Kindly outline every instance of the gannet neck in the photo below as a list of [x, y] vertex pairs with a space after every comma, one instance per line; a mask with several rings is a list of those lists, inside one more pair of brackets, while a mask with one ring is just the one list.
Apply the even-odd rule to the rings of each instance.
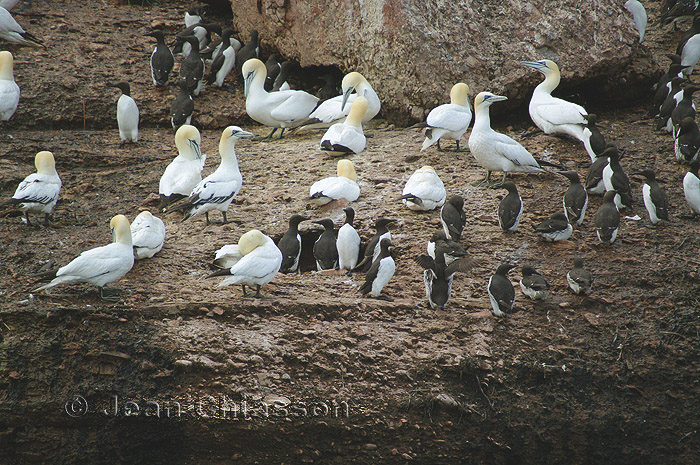
[[123, 244], [132, 247], [132, 238], [130, 226], [129, 222], [125, 216], [120, 214], [113, 217], [110, 222], [110, 228], [112, 232], [113, 238], [113, 242]]
[[7, 80], [14, 81], [13, 70], [13, 58], [12, 54], [8, 51], [0, 51], [0, 80]]
[[201, 158], [201, 137], [199, 131], [194, 126], [188, 125], [183, 125], [177, 130], [175, 137], [175, 142], [179, 155], [188, 160], [193, 160]]
[[249, 231], [242, 235], [238, 242], [239, 252], [244, 256], [248, 254], [254, 250], [265, 242], [265, 236], [258, 230], [253, 230]]
[[256, 58], [251, 58], [244, 63], [241, 71], [244, 81], [245, 88], [244, 92], [246, 97], [251, 93], [256, 94], [267, 94], [264, 88], [267, 75], [267, 71], [263, 62]]
[[560, 82], [561, 77], [559, 71], [555, 70], [550, 70], [545, 76], [545, 80], [540, 83], [535, 89], [535, 93], [544, 93], [549, 94], [557, 88]]
[[35, 166], [37, 170], [37, 173], [45, 175], [57, 175], [55, 168], [55, 161], [52, 153], [48, 151], [42, 151], [37, 153], [35, 157]]
[[361, 127], [362, 118], [363, 118], [366, 112], [368, 105], [368, 100], [362, 96], [358, 96], [354, 101], [352, 105], [349, 113], [344, 124], [356, 127]]
[[489, 109], [490, 105], [486, 104], [481, 104], [475, 108], [474, 125], [474, 130], [478, 130], [491, 129], [490, 122], [490, 113]]
[[468, 106], [468, 98], [469, 88], [467, 84], [463, 83], [456, 83], [452, 88], [450, 94], [451, 103], [454, 104], [464, 106]]
[[337, 168], [337, 177], [344, 177], [349, 179], [353, 181], [357, 181], [357, 176], [353, 165], [351, 161], [344, 159], [338, 161]]

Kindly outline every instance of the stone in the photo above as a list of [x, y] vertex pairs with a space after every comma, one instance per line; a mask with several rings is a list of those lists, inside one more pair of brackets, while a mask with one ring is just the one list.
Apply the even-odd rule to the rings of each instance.
[[638, 34], [627, 12], [619, 0], [599, 0], [593, 8], [590, 0], [562, 0], [554, 9], [549, 0], [484, 2], [477, 0], [446, 2], [439, 0], [371, 0], [360, 2], [328, 2], [324, 0], [297, 2], [263, 2], [257, 0], [232, 0], [233, 26], [246, 41], [251, 29], [257, 29], [265, 49], [277, 49], [284, 56], [298, 59], [302, 67], [335, 65], [343, 72], [359, 71], [366, 77], [380, 97], [384, 116], [400, 124], [424, 119], [428, 111], [439, 104], [449, 102], [449, 91], [456, 82], [464, 81], [471, 87], [471, 97], [484, 90], [507, 96], [509, 100], [494, 107], [492, 111], [504, 113], [521, 105], [542, 78], [540, 73], [521, 66], [519, 62], [548, 58], [557, 62], [562, 72], [562, 87], [573, 88], [595, 79], [595, 86], [610, 98], [624, 100], [647, 92], [657, 68], [646, 46], [638, 44]]

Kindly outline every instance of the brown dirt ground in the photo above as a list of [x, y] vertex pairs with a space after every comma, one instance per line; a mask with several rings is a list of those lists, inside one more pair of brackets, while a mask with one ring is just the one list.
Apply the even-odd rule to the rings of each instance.
[[[156, 210], [159, 177], [176, 152], [166, 117], [171, 92], [151, 90], [146, 60], [153, 44], [139, 35], [155, 23], [176, 30], [182, 10], [172, 3], [151, 7], [91, 3], [95, 15], [81, 15], [82, 2], [37, 2], [19, 21], [51, 44], [47, 50], [16, 49], [17, 77], [23, 92], [19, 110], [0, 138], [0, 195], [8, 199], [21, 179], [32, 171], [35, 152], [49, 149], [55, 154], [63, 187], [51, 227], [28, 227], [8, 211], [0, 219], [0, 463], [174, 462], [179, 463], [458, 463], [696, 463], [698, 450], [700, 231], [697, 221], [679, 217], [687, 211], [680, 183], [686, 169], [674, 163], [670, 136], [653, 132], [644, 104], [623, 108], [594, 108], [610, 137], [626, 150], [623, 167], [655, 167], [669, 196], [673, 222], [649, 229], [639, 182], [634, 183], [636, 221], [624, 218], [618, 240], [611, 248], [598, 245], [591, 219], [601, 200], [592, 196], [586, 221], [565, 243], [545, 244], [532, 233], [532, 226], [559, 209], [567, 181], [551, 175], [514, 175], [526, 207], [519, 233], [502, 234], [494, 214], [503, 191], [471, 187], [484, 174], [468, 153], [418, 152], [422, 136], [418, 130], [397, 129], [382, 120], [370, 125], [367, 151], [352, 157], [363, 193], [354, 206], [362, 238], [371, 237], [373, 220], [381, 215], [401, 219], [393, 232], [397, 273], [384, 291], [394, 303], [359, 298], [362, 277], [311, 272], [307, 255], [303, 274], [278, 275], [264, 290], [270, 299], [241, 298], [238, 287], [217, 288], [218, 279], [205, 279], [215, 250], [255, 227], [279, 239], [294, 212], [342, 222], [341, 208], [315, 209], [303, 202], [312, 181], [334, 174], [336, 160], [317, 149], [320, 132], [297, 133], [271, 143], [243, 141], [236, 148], [245, 184], [229, 213], [232, 223], [206, 226], [202, 216], [181, 224], [176, 214], [166, 215], [167, 240], [164, 249], [152, 259], [139, 262], [117, 285], [123, 297], [116, 305], [103, 302], [91, 285], [71, 285], [36, 294], [33, 276], [45, 266], [65, 264], [81, 251], [110, 242], [108, 219], [121, 212], [131, 219], [142, 209]], [[439, 225], [436, 212], [412, 213], [396, 201], [409, 174], [426, 163], [437, 169], [449, 192], [464, 195], [468, 220], [465, 242], [479, 266], [455, 279], [452, 300], [444, 311], [427, 309], [420, 268], [412, 261]], [[518, 290], [519, 268], [509, 274], [516, 286], [518, 313], [504, 320], [490, 317], [486, 283], [500, 261], [534, 265], [552, 284], [552, 298], [534, 305]], [[585, 175], [588, 157], [580, 145], [536, 133], [523, 112], [500, 126], [538, 156], [548, 155]], [[350, 416], [288, 414], [282, 418], [233, 419], [213, 410], [223, 397], [255, 408], [282, 395], [296, 406], [348, 401]], [[261, 134], [267, 131], [242, 117], [241, 91], [207, 89], [196, 103], [197, 121], [207, 129], [235, 123]], [[142, 108], [141, 142], [120, 149], [113, 114], [117, 91], [102, 86], [116, 76], [132, 82], [132, 93]], [[575, 254], [582, 255], [596, 279], [591, 297], [577, 297], [568, 292], [565, 277]], [[94, 410], [107, 406], [111, 395], [140, 404], [141, 416], [103, 416]], [[145, 418], [143, 412], [146, 401], [182, 402], [181, 418]], [[220, 129], [202, 130], [207, 175], [217, 166]], [[658, 56], [672, 49], [680, 33], [650, 29], [648, 40]], [[70, 418], [63, 405], [78, 394], [86, 398], [91, 410], [84, 417]], [[309, 222], [301, 225], [307, 244], [318, 234]], [[657, 2], [648, 9], [653, 21]]]

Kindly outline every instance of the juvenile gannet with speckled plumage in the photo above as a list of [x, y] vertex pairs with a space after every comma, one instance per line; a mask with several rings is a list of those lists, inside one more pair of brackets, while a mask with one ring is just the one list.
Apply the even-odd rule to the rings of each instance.
[[310, 201], [317, 205], [324, 205], [334, 200], [344, 199], [350, 202], [356, 201], [360, 194], [360, 188], [356, 181], [357, 177], [354, 167], [351, 161], [343, 159], [338, 161], [337, 166], [337, 176], [325, 178], [314, 183], [310, 189]]
[[282, 254], [272, 239], [258, 230], [250, 230], [239, 239], [238, 244], [239, 251], [242, 256], [230, 269], [223, 270], [213, 273], [207, 277], [231, 275], [219, 282], [219, 287], [234, 284], [241, 284], [243, 289], [243, 296], [247, 296], [246, 286], [257, 288], [254, 297], [263, 297], [260, 293], [261, 287], [270, 282], [278, 272], [283, 259]]
[[456, 151], [459, 151], [459, 144], [461, 138], [468, 128], [472, 118], [472, 114], [468, 100], [469, 86], [464, 83], [457, 83], [452, 88], [450, 94], [451, 103], [441, 105], [431, 110], [427, 117], [426, 121], [427, 127], [425, 131], [425, 139], [420, 150], [425, 150], [437, 142], [438, 150], [441, 150], [440, 143], [440, 138], [452, 139], [456, 141]]
[[85, 282], [98, 286], [102, 298], [107, 299], [103, 292], [103, 286], [120, 279], [130, 271], [134, 263], [134, 252], [132, 248], [132, 236], [128, 219], [123, 215], [115, 215], [110, 222], [110, 227], [113, 237], [113, 242], [105, 246], [94, 248], [83, 252], [76, 258], [66, 265], [58, 269], [51, 282], [36, 289], [36, 292], [61, 284]]
[[206, 214], [206, 223], [210, 224], [208, 212], [214, 210], [222, 211], [224, 225], [227, 221], [226, 212], [242, 185], [242, 178], [235, 152], [235, 144], [238, 139], [249, 138], [254, 134], [243, 130], [237, 126], [229, 126], [223, 131], [220, 139], [219, 150], [221, 161], [219, 166], [214, 172], [198, 183], [183, 206], [177, 208], [184, 211], [183, 221], [202, 213]]
[[508, 172], [541, 172], [545, 171], [527, 150], [520, 144], [508, 136], [497, 132], [491, 128], [489, 110], [490, 105], [495, 102], [507, 100], [506, 96], [500, 96], [487, 92], [481, 92], [476, 96], [474, 105], [475, 111], [475, 118], [474, 125], [469, 138], [469, 147], [472, 154], [479, 164], [487, 170], [487, 175], [484, 182], [489, 185], [491, 171], [503, 171], [504, 175], [500, 185], [504, 182]]
[[132, 238], [132, 243], [135, 259], [138, 260], [152, 257], [163, 248], [166, 232], [164, 222], [159, 218], [153, 215], [148, 211], [142, 211], [135, 218], [130, 227]]
[[35, 155], [35, 165], [37, 172], [26, 177], [18, 186], [10, 202], [10, 203], [17, 204], [19, 209], [25, 213], [26, 222], [29, 226], [29, 213], [45, 213], [45, 224], [48, 224], [50, 215], [56, 204], [62, 184], [61, 180], [56, 171], [55, 166], [55, 161], [52, 153], [47, 151], [41, 151]]
[[8, 121], [16, 111], [20, 96], [20, 89], [14, 80], [13, 69], [13, 55], [8, 51], [0, 51], [0, 122]]
[[264, 63], [256, 58], [244, 62], [241, 72], [245, 82], [246, 112], [251, 118], [260, 123], [273, 128], [267, 139], [271, 138], [274, 133], [278, 128], [282, 129], [279, 139], [283, 135], [285, 128], [292, 128], [308, 118], [318, 102], [318, 98], [306, 92], [297, 90], [288, 90], [272, 92], [265, 91], [264, 86], [266, 78], [266, 69]]
[[207, 155], [201, 153], [201, 137], [199, 131], [192, 125], [182, 125], [175, 134], [175, 143], [178, 150], [178, 155], [166, 168], [160, 180], [159, 187], [161, 206], [166, 206], [175, 201], [189, 196], [192, 191], [202, 179], [201, 173]]
[[326, 127], [334, 123], [344, 121], [348, 115], [353, 102], [357, 97], [361, 96], [366, 98], [368, 102], [367, 109], [361, 120], [363, 124], [371, 120], [381, 110], [381, 103], [375, 91], [363, 75], [357, 72], [351, 72], [344, 77], [341, 84], [342, 94], [327, 100], [323, 102], [309, 115], [309, 119], [303, 123], [307, 128], [316, 127]]
[[44, 47], [40, 40], [28, 33], [17, 23], [8, 10], [1, 6], [0, 7], [0, 41], [3, 41], [23, 45], [29, 45], [39, 47]]
[[356, 154], [360, 153], [365, 149], [366, 141], [362, 127], [362, 118], [367, 110], [368, 102], [366, 98], [362, 97], [358, 97], [352, 104], [351, 110], [344, 122], [335, 123], [326, 131], [322, 138], [321, 144], [321, 149], [325, 150], [343, 152], [348, 152]]
[[406, 207], [412, 210], [423, 211], [428, 211], [444, 205], [446, 198], [446, 193], [443, 182], [432, 167], [426, 165], [415, 171], [407, 181], [400, 198]]
[[535, 62], [520, 62], [525, 66], [538, 70], [545, 75], [545, 80], [538, 85], [535, 89], [529, 105], [529, 113], [534, 123], [546, 134], [563, 134], [577, 139], [583, 142], [583, 129], [586, 124], [587, 111], [579, 105], [552, 96], [551, 93], [556, 89], [560, 82], [561, 75], [557, 64], [550, 60], [545, 59]]
[[139, 141], [138, 140], [139, 110], [137, 104], [130, 95], [130, 85], [125, 82], [121, 82], [114, 84], [110, 84], [111, 87], [115, 87], [120, 89], [122, 93], [117, 102], [117, 120], [121, 142], [122, 145], [128, 141], [135, 142]]

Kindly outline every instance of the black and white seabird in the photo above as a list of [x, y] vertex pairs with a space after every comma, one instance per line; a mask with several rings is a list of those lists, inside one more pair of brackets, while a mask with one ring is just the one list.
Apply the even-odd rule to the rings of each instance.
[[666, 0], [662, 3], [661, 10], [661, 16], [656, 25], [664, 26], [670, 23], [674, 23], [674, 29], [678, 28], [676, 22], [682, 19], [691, 17], [700, 10], [700, 4], [695, 0]]
[[391, 240], [391, 233], [388, 228], [388, 225], [395, 222], [396, 220], [384, 218], [380, 218], [376, 220], [375, 225], [376, 233], [367, 244], [365, 248], [363, 260], [358, 264], [355, 270], [362, 271], [366, 271], [370, 268], [373, 261], [379, 256], [380, 248], [380, 241], [383, 239], [387, 239]]
[[339, 229], [336, 244], [338, 252], [339, 264], [339, 269], [343, 269], [349, 271], [353, 270], [357, 265], [359, 258], [361, 240], [359, 235], [353, 225], [355, 213], [352, 208], [348, 207], [344, 209], [346, 217], [345, 224]]
[[449, 300], [454, 276], [456, 272], [469, 270], [473, 264], [473, 259], [465, 257], [452, 261], [448, 266], [446, 258], [447, 253], [455, 254], [454, 250], [449, 250], [442, 246], [435, 248], [435, 257], [424, 255], [419, 256], [414, 259], [424, 270], [423, 276], [426, 290], [426, 294], [430, 308], [438, 308], [443, 309]]
[[614, 243], [617, 236], [620, 222], [620, 217], [619, 212], [614, 200], [616, 195], [615, 191], [607, 191], [603, 198], [603, 203], [596, 213], [594, 219], [597, 235], [601, 243], [610, 244]]
[[188, 91], [192, 92], [193, 96], [198, 96], [202, 89], [202, 82], [205, 68], [204, 63], [199, 53], [197, 37], [192, 36], [186, 36], [182, 38], [192, 46], [192, 50], [190, 53], [181, 63], [179, 71], [179, 76], [180, 80], [185, 82]]
[[593, 282], [593, 274], [583, 268], [583, 259], [579, 257], [575, 257], [573, 267], [566, 275], [568, 285], [573, 292], [578, 295], [581, 294], [588, 294], [591, 290]]
[[618, 209], [631, 207], [632, 203], [631, 187], [629, 179], [619, 162], [619, 152], [616, 150], [609, 151], [605, 150], [609, 158], [609, 162], [603, 171], [603, 180], [606, 191], [616, 191], [615, 204]]
[[656, 120], [656, 124], [655, 128], [657, 131], [662, 129], [670, 133], [672, 132], [672, 127], [671, 114], [683, 97], [683, 91], [681, 84], [686, 80], [684, 78], [674, 77], [671, 81], [671, 85], [670, 90], [666, 98], [660, 108]]
[[300, 222], [311, 220], [310, 218], [295, 214], [289, 219], [289, 228], [281, 238], [277, 245], [282, 253], [283, 258], [280, 269], [281, 272], [296, 272], [298, 269], [302, 245], [302, 241], [298, 229]]
[[647, 25], [647, 14], [646, 10], [642, 4], [639, 0], [627, 0], [624, 5], [626, 10], [628, 10], [632, 15], [635, 26], [638, 31], [639, 35], [639, 44], [643, 41]]
[[0, 51], [0, 123], [9, 120], [16, 111], [20, 97], [20, 89], [14, 80], [13, 67], [13, 55], [8, 51]]
[[564, 214], [560, 212], [558, 212], [551, 215], [549, 219], [545, 220], [533, 228], [537, 235], [548, 241], [554, 242], [562, 240], [566, 240], [570, 238], [573, 230], [572, 226], [569, 222]]
[[[385, 238], [380, 241], [380, 252], [377, 258], [375, 259], [365, 277], [365, 283], [359, 288], [363, 296], [368, 294], [375, 298], [380, 298], [381, 291], [393, 276], [395, 271], [395, 262], [391, 255], [391, 248], [393, 245], [390, 239]], [[383, 300], [393, 301], [394, 300], [383, 296]]]
[[436, 258], [436, 248], [444, 248], [444, 255], [445, 263], [448, 265], [457, 259], [466, 255], [466, 249], [458, 243], [446, 237], [444, 231], [436, 231], [431, 237], [427, 244], [427, 252], [430, 257]]
[[681, 56], [681, 64], [683, 67], [683, 75], [689, 78], [700, 57], [700, 34], [695, 34], [684, 44]]
[[170, 73], [174, 66], [174, 58], [172, 53], [166, 44], [163, 32], [160, 30], [155, 30], [145, 35], [155, 38], [157, 42], [150, 58], [151, 74], [154, 85], [157, 87], [167, 86]]
[[522, 267], [522, 278], [519, 283], [522, 291], [526, 296], [533, 300], [546, 300], [549, 295], [549, 283], [531, 266], [527, 265]]
[[458, 195], [452, 195], [440, 210], [440, 218], [446, 237], [454, 241], [459, 242], [466, 222], [466, 213], [463, 211], [464, 201], [462, 197]]
[[684, 34], [680, 40], [677, 46], [676, 51], [676, 55], [681, 56], [684, 48], [689, 39], [695, 35], [700, 33], [700, 14], [696, 14], [693, 19], [692, 25]]
[[[180, 54], [184, 57], [188, 57], [193, 49], [200, 51], [206, 47], [211, 41], [211, 33], [213, 32], [221, 37], [222, 33], [222, 29], [220, 25], [215, 23], [204, 23], [200, 22], [189, 27], [178, 33], [175, 42], [173, 49], [173, 53]], [[187, 42], [186, 37], [193, 36], [197, 39], [197, 45]]]
[[23, 45], [28, 45], [38, 47], [44, 47], [40, 40], [31, 34], [25, 31], [15, 20], [9, 11], [0, 5], [0, 41]]
[[583, 222], [588, 204], [588, 194], [580, 182], [578, 174], [574, 171], [569, 171], [565, 172], [561, 172], [571, 183], [569, 187], [566, 191], [563, 197], [563, 204], [564, 212], [569, 223], [573, 224], [575, 223], [580, 226]]
[[683, 88], [683, 98], [680, 100], [671, 114], [672, 134], [676, 138], [681, 121], [686, 117], [695, 118], [696, 110], [693, 100], [693, 93], [698, 90], [700, 90], [700, 87], [690, 85]]
[[236, 52], [231, 44], [230, 37], [233, 32], [229, 27], [223, 31], [222, 40], [222, 50], [212, 62], [210, 68], [209, 73], [206, 79], [206, 82], [220, 88], [222, 87], [225, 79], [235, 66], [236, 60]]
[[700, 151], [700, 129], [694, 119], [695, 118], [686, 117], [681, 121], [679, 130], [674, 143], [674, 152], [678, 161], [685, 164], [689, 164], [698, 159], [698, 155]]
[[287, 90], [291, 89], [287, 80], [291, 77], [292, 73], [298, 66], [296, 62], [289, 60], [287, 60], [281, 63], [279, 72], [273, 84], [272, 91]]
[[123, 144], [127, 142], [138, 142], [139, 110], [135, 100], [130, 96], [130, 85], [125, 82], [114, 83], [109, 85], [120, 89], [122, 93], [117, 102], [117, 120], [121, 142]]
[[266, 91], [272, 91], [275, 80], [279, 73], [281, 68], [281, 62], [282, 56], [278, 53], [272, 53], [265, 62], [267, 76], [266, 78], [265, 87], [264, 85]]
[[188, 10], [185, 14], [184, 20], [185, 24], [185, 27], [190, 27], [201, 22], [202, 18], [202, 13], [203, 7], [199, 4], [193, 4]]
[[505, 263], [498, 266], [496, 273], [489, 279], [487, 290], [492, 307], [491, 311], [493, 315], [499, 317], [506, 316], [512, 313], [515, 300], [515, 290], [507, 275], [508, 271], [515, 267], [515, 265]]
[[41, 151], [35, 155], [35, 161], [36, 173], [31, 174], [24, 179], [18, 186], [13, 196], [8, 203], [17, 205], [20, 210], [24, 212], [27, 225], [30, 225], [29, 217], [29, 213], [45, 214], [44, 223], [48, 225], [51, 214], [57, 202], [62, 184], [62, 182], [55, 168], [55, 161], [52, 153], [47, 151]]
[[688, 173], [684, 176], [683, 183], [684, 195], [686, 200], [694, 215], [700, 215], [700, 178], [699, 176], [700, 160], [697, 159], [691, 163]]
[[174, 129], [176, 129], [183, 125], [187, 125], [191, 124], [192, 115], [194, 110], [194, 100], [191, 91], [187, 89], [187, 83], [183, 80], [176, 83], [180, 90], [171, 106], [171, 124]]
[[586, 191], [590, 194], [603, 195], [605, 191], [605, 185], [603, 179], [603, 171], [609, 162], [609, 154], [614, 151], [617, 152], [617, 147], [613, 144], [609, 143], [601, 155], [596, 158], [589, 168], [586, 177]]
[[666, 194], [656, 180], [656, 175], [654, 170], [650, 169], [646, 169], [633, 174], [645, 176], [645, 180], [642, 187], [642, 191], [644, 203], [649, 215], [651, 223], [655, 225], [662, 220], [668, 221], [668, 200]]
[[587, 122], [582, 134], [584, 146], [592, 161], [602, 154], [607, 145], [604, 137], [596, 125], [597, 119], [597, 115], [593, 114], [589, 114], [586, 118]]
[[509, 231], [514, 232], [517, 230], [522, 215], [523, 209], [522, 200], [518, 192], [515, 184], [511, 182], [506, 182], [500, 187], [508, 191], [508, 193], [501, 201], [498, 208], [498, 219], [501, 229], [505, 232]]
[[[250, 40], [237, 52], [236, 61], [236, 71], [238, 76], [245, 80], [246, 76], [242, 76], [242, 67], [245, 63], [247, 61], [254, 58], [258, 58], [259, 54], [258, 36], [259, 34], [257, 30], [252, 30], [250, 33]], [[263, 82], [263, 89], [264, 87], [264, 80]]]
[[672, 62], [668, 69], [668, 71], [659, 79], [653, 100], [653, 105], [649, 114], [649, 116], [654, 116], [658, 114], [661, 107], [671, 91], [671, 80], [675, 77], [682, 77], [682, 67], [680, 63], [680, 56], [676, 55], [666, 55], [672, 58]]
[[313, 254], [315, 258], [318, 271], [332, 269], [337, 269], [338, 265], [338, 252], [336, 244], [336, 239], [334, 229], [334, 222], [330, 218], [312, 222], [324, 226], [324, 231], [316, 241], [313, 248]]

